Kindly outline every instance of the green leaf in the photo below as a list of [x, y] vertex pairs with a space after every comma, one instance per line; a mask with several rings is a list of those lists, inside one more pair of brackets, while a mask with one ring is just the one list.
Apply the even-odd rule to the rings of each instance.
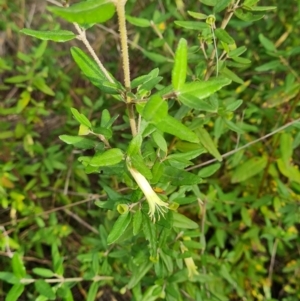
[[293, 152], [293, 139], [290, 133], [282, 133], [280, 137], [280, 149], [282, 161], [287, 165], [289, 165], [292, 158]]
[[100, 284], [99, 282], [93, 282], [90, 287], [88, 293], [86, 300], [87, 301], [95, 301], [96, 299], [96, 298]]
[[255, 11], [265, 11], [274, 10], [278, 8], [275, 6], [254, 6], [250, 7], [246, 5], [241, 6], [246, 10]]
[[185, 94], [179, 94], [178, 99], [185, 105], [190, 108], [192, 108], [198, 110], [209, 112], [217, 112], [217, 108], [213, 107], [208, 101], [199, 99], [192, 94], [187, 94], [187, 93]]
[[199, 176], [194, 174], [171, 166], [167, 166], [166, 168], [165, 166], [164, 172], [161, 179], [160, 178], [160, 182], [167, 182], [172, 184], [170, 185], [176, 186], [189, 185], [198, 184], [202, 182], [202, 180]]
[[160, 54], [154, 53], [156, 52], [152, 52], [146, 51], [145, 50], [141, 52], [147, 57], [154, 62], [159, 63], [164, 63], [169, 60], [164, 56]]
[[128, 147], [127, 152], [128, 156], [129, 156], [140, 153], [141, 147], [143, 141], [141, 133], [138, 133], [131, 141]]
[[43, 31], [39, 31], [23, 28], [25, 29], [20, 30], [20, 32], [33, 37], [43, 40], [51, 40], [57, 42], [65, 42], [74, 39], [76, 36], [73, 32], [65, 30], [59, 30]]
[[90, 122], [87, 118], [87, 117], [82, 114], [78, 112], [78, 110], [74, 108], [71, 108], [71, 111], [74, 117], [80, 124], [84, 125], [89, 128], [93, 127], [92, 126]]
[[162, 121], [157, 124], [156, 123], [157, 128], [163, 132], [165, 132], [173, 135], [183, 140], [196, 143], [200, 142], [196, 134], [183, 124], [176, 119], [168, 115], [162, 120]]
[[117, 241], [125, 231], [129, 225], [131, 221], [132, 216], [130, 212], [126, 212], [118, 217], [118, 218], [113, 226], [112, 230], [111, 231], [108, 236], [107, 241], [108, 245], [109, 245]]
[[222, 88], [222, 87], [230, 84], [231, 80], [227, 78], [223, 77], [216, 77], [218, 78], [214, 78], [207, 81], [197, 82], [193, 82], [187, 83], [182, 86], [177, 93], [178, 96], [183, 96], [183, 98], [186, 96], [193, 95], [195, 98], [202, 99], [206, 98]]
[[133, 80], [132, 80], [131, 84], [131, 88], [134, 89], [141, 85], [145, 82], [149, 81], [152, 77], [151, 75], [147, 74], [148, 75], [143, 75], [138, 77]]
[[239, 8], [234, 11], [235, 16], [240, 19], [244, 21], [251, 22], [259, 20], [263, 18], [264, 16], [264, 14], [253, 14], [250, 12], [245, 12], [243, 9]]
[[17, 252], [15, 252], [12, 258], [11, 263], [13, 272], [16, 277], [20, 278], [20, 279], [25, 277], [26, 273], [26, 272], [23, 261], [22, 260], [20, 256]]
[[103, 166], [107, 166], [114, 165], [122, 161], [124, 157], [124, 155], [122, 151], [120, 149], [116, 148], [112, 148], [104, 152], [100, 152], [94, 155], [90, 162], [89, 161], [89, 165], [98, 167]]
[[228, 55], [230, 57], [237, 57], [244, 53], [247, 49], [245, 46], [240, 46], [242, 47], [239, 47], [229, 52]]
[[185, 82], [186, 78], [187, 70], [187, 42], [185, 39], [181, 38], [179, 41], [178, 47], [177, 47], [175, 55], [175, 59], [173, 68], [172, 73], [172, 84], [174, 89], [177, 90], [181, 88]]
[[265, 49], [272, 52], [276, 52], [277, 50], [277, 49], [274, 43], [263, 35], [264, 34], [259, 34], [259, 36], [258, 36], [261, 43]]
[[19, 298], [23, 292], [25, 287], [23, 284], [14, 284], [10, 290], [8, 292], [5, 298], [5, 301], [18, 301], [19, 299]]
[[242, 219], [246, 226], [251, 227], [252, 221], [251, 217], [248, 210], [246, 209], [248, 208], [242, 207], [241, 212]]
[[222, 119], [229, 129], [231, 129], [231, 130], [236, 132], [240, 134], [243, 134], [244, 132], [240, 127], [231, 121], [225, 118], [222, 118]]
[[134, 214], [133, 217], [133, 234], [134, 236], [138, 234], [141, 228], [143, 219], [142, 212], [139, 208]]
[[60, 7], [53, 7], [55, 6], [48, 7], [48, 10], [56, 15], [61, 17], [66, 20], [70, 22], [74, 22], [79, 24], [94, 23], [102, 23], [108, 20], [113, 16], [115, 12], [115, 8], [114, 4], [110, 1], [106, 0], [89, 0], [91, 1], [80, 2], [70, 6], [66, 8]]
[[90, 149], [95, 147], [96, 143], [93, 141], [89, 139], [83, 137], [77, 136], [64, 135], [60, 135], [59, 138], [59, 139], [68, 144], [74, 145], [74, 147], [82, 149]]
[[212, 175], [221, 167], [221, 164], [219, 163], [214, 163], [216, 164], [212, 164], [206, 167], [202, 168], [201, 169], [198, 174], [199, 177], [204, 178], [210, 177]]
[[127, 15], [126, 16], [126, 20], [133, 25], [137, 26], [138, 27], [150, 27], [151, 25], [150, 21], [144, 18], [140, 18], [134, 17]]
[[133, 274], [130, 280], [127, 285], [127, 289], [131, 289], [139, 283], [140, 281], [150, 269], [153, 265], [153, 263], [148, 261], [143, 261], [136, 270]]
[[205, 20], [208, 16], [205, 14], [199, 13], [197, 12], [187, 11], [189, 15], [196, 19], [203, 20]]
[[222, 158], [212, 139], [207, 131], [203, 128], [198, 128], [197, 131], [200, 143], [206, 148], [208, 152], [214, 156], [218, 161], [222, 161]]
[[107, 80], [106, 76], [104, 74], [94, 60], [92, 59], [84, 52], [79, 48], [75, 47], [71, 47], [71, 54], [73, 58], [83, 73], [91, 80], [94, 85], [98, 84], [97, 80], [98, 81]]
[[150, 170], [146, 165], [143, 158], [140, 154], [136, 154], [132, 156], [131, 155], [130, 159], [132, 166], [148, 179], [150, 179], [152, 178], [152, 174]]
[[234, 82], [238, 83], [243, 84], [244, 82], [241, 78], [229, 69], [227, 67], [223, 67], [220, 72], [222, 75], [228, 78]]
[[13, 273], [9, 272], [0, 272], [0, 280], [1, 280], [8, 283], [12, 284], [16, 284], [20, 282], [20, 279], [16, 277]]
[[167, 143], [163, 136], [159, 131], [156, 131], [152, 133], [152, 137], [156, 145], [162, 150], [166, 153], [167, 153], [168, 149]]
[[185, 216], [181, 214], [176, 212], [172, 212], [173, 214], [173, 226], [178, 228], [181, 229], [196, 229], [200, 227], [200, 225], [199, 225], [190, 219]]
[[231, 44], [235, 44], [235, 42], [233, 38], [223, 29], [222, 28], [218, 28], [215, 30], [215, 34], [218, 39], [225, 43], [226, 43], [230, 45]]
[[54, 96], [55, 94], [55, 92], [46, 84], [44, 79], [41, 77], [35, 77], [33, 80], [32, 84], [39, 90], [48, 95]]
[[215, 6], [218, 2], [220, 0], [200, 0], [200, 2], [206, 5], [211, 6]]
[[157, 94], [154, 94], [149, 100], [146, 104], [143, 110], [142, 115], [147, 121], [157, 123], [164, 119], [167, 115], [168, 109], [168, 105], [166, 100], [162, 99], [162, 97]]
[[215, 6], [214, 7], [214, 11], [213, 9], [214, 13], [222, 12], [220, 11], [224, 10], [230, 3], [231, 1], [232, 3], [232, 0], [219, 0]]
[[204, 22], [192, 21], [174, 21], [175, 24], [186, 29], [200, 31], [204, 30], [209, 28], [209, 25]]
[[259, 173], [266, 167], [268, 160], [266, 156], [262, 156], [264, 157], [254, 157], [250, 159], [238, 167], [234, 172], [231, 179], [232, 183], [239, 183], [244, 181], [258, 174]]
[[35, 288], [39, 294], [47, 298], [47, 299], [54, 300], [56, 299], [56, 296], [52, 289], [52, 287], [48, 283], [43, 280], [38, 280], [34, 282]]
[[49, 269], [43, 268], [33, 268], [33, 273], [42, 277], [49, 278], [53, 277], [54, 273], [54, 272]]

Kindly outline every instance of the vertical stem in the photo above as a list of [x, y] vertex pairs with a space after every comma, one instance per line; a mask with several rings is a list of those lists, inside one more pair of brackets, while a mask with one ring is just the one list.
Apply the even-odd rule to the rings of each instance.
[[[119, 27], [121, 43], [121, 47], [123, 63], [124, 79], [125, 88], [130, 91], [130, 68], [128, 50], [127, 31], [126, 27], [125, 10], [125, 5], [127, 1], [128, 0], [115, 0], [114, 2], [116, 6], [117, 13], [119, 22]], [[128, 97], [127, 102], [127, 103], [131, 102], [131, 101]]]
[[[125, 12], [125, 5], [128, 0], [114, 0], [113, 3], [115, 4], [117, 12], [119, 23], [119, 28], [121, 44], [121, 48], [123, 64], [124, 80], [125, 87], [127, 91], [131, 91], [130, 71], [130, 67], [128, 49], [128, 42], [126, 25]], [[137, 128], [136, 124], [134, 108], [131, 98], [127, 94], [126, 100], [129, 118], [132, 135], [135, 136], [137, 133]]]

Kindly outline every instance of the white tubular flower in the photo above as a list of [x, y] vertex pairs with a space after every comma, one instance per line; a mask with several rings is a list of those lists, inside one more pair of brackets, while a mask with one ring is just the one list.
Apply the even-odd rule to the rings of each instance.
[[[185, 263], [188, 270], [188, 276], [190, 279], [194, 277], [195, 275], [199, 275], [198, 271], [197, 270], [197, 266], [196, 266], [192, 257], [187, 257], [189, 258], [184, 258]], [[184, 252], [189, 250], [182, 244], [184, 243], [180, 243], [180, 246], [182, 253], [186, 253]]]
[[169, 206], [168, 203], [163, 202], [154, 191], [145, 177], [135, 169], [128, 166], [129, 171], [144, 194], [147, 200], [149, 205], [149, 209], [148, 213], [151, 220], [155, 223], [156, 219], [155, 216], [155, 212], [157, 209], [158, 219], [159, 221], [160, 215], [164, 216], [164, 214]]

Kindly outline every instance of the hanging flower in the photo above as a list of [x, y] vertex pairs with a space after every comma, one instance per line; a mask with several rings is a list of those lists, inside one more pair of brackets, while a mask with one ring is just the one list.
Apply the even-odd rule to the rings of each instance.
[[129, 171], [144, 194], [149, 205], [149, 209], [148, 214], [152, 221], [155, 223], [156, 219], [155, 216], [155, 212], [157, 211], [158, 219], [159, 221], [160, 215], [164, 216], [164, 214], [169, 207], [168, 203], [165, 202], [161, 200], [152, 188], [146, 178], [140, 173], [135, 169], [128, 166]]

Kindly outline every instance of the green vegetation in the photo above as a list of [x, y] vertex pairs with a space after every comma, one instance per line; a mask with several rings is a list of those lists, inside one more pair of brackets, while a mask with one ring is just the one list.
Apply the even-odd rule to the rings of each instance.
[[0, 94], [0, 299], [7, 301], [23, 300], [46, 301], [106, 300], [112, 296], [117, 300], [148, 301], [160, 300], [267, 301], [300, 301], [300, 173], [299, 168], [300, 122], [300, 75], [299, 70], [300, 4], [269, 0], [235, 0], [151, 1], [130, 0], [46, 1], [16, 1], [0, 0]]

